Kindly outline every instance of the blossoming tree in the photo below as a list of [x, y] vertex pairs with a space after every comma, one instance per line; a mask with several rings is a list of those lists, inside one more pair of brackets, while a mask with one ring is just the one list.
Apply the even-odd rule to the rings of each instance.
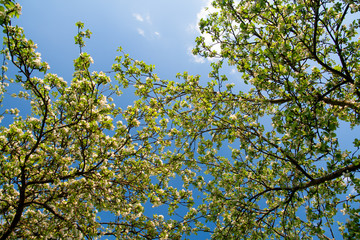
[[[203, 36], [196, 39], [197, 45], [193, 53], [213, 60], [209, 81], [203, 85], [199, 75], [179, 74], [177, 81], [161, 80], [153, 71], [153, 67], [132, 59], [126, 54], [116, 58], [113, 68], [114, 81], [102, 72], [89, 72], [92, 58], [83, 51], [84, 39], [90, 36], [90, 31], [83, 31], [83, 23], [77, 23], [79, 31], [75, 39], [82, 53], [74, 62], [75, 70], [73, 80], [69, 83], [54, 74], [47, 73], [47, 64], [41, 60], [32, 41], [26, 39], [21, 28], [11, 25], [10, 18], [19, 15], [20, 7], [11, 1], [2, 0], [0, 22], [5, 34], [3, 54], [20, 73], [12, 78], [6, 79], [4, 64], [1, 82], [2, 99], [5, 106], [7, 84], [18, 84], [22, 89], [13, 96], [30, 103], [32, 111], [27, 117], [21, 114], [14, 117], [9, 125], [1, 127], [0, 136], [0, 214], [1, 239], [16, 238], [92, 238], [111, 235], [121, 239], [178, 239], [197, 231], [211, 232], [212, 239], [306, 239], [359, 238], [359, 191], [359, 139], [339, 139], [338, 134], [347, 123], [355, 131], [359, 129], [359, 78], [360, 65], [359, 14], [360, 6], [358, 1], [306, 0], [247, 1], [213, 0], [215, 11], [199, 22]], [[138, 99], [125, 110], [115, 105], [107, 94], [121, 95], [121, 87], [133, 85]], [[236, 91], [240, 82], [225, 84], [230, 80], [220, 72], [225, 62], [237, 69], [243, 81], [252, 87], [249, 91]], [[168, 204], [168, 216], [145, 214], [144, 207]], [[174, 189], [170, 180], [174, 177], [182, 178], [183, 189]], [[18, 109], [4, 109], [3, 118], [18, 114]], [[183, 205], [186, 211], [180, 218], [170, 217]], [[197, 202], [192, 199], [191, 189], [202, 198]], [[106, 220], [97, 218], [103, 213], [111, 214]], [[44, 73], [43, 79], [34, 74]]]
[[[192, 200], [190, 192], [184, 188], [179, 190], [167, 185], [169, 178], [183, 170], [179, 162], [166, 163], [162, 161], [161, 155], [157, 154], [168, 143], [158, 140], [159, 125], [153, 120], [158, 113], [149, 107], [140, 108], [130, 105], [125, 111], [114, 104], [110, 95], [122, 95], [118, 84], [111, 84], [110, 77], [103, 72], [90, 72], [89, 68], [93, 61], [90, 55], [83, 51], [85, 44], [84, 38], [90, 38], [91, 32], [86, 30], [81, 22], [77, 23], [78, 31], [75, 41], [80, 47], [80, 56], [73, 61], [75, 69], [72, 81], [66, 81], [55, 74], [48, 73], [49, 65], [42, 61], [33, 41], [26, 39], [23, 28], [11, 25], [11, 18], [20, 16], [21, 7], [13, 1], [3, 0], [0, 4], [0, 21], [4, 34], [2, 55], [4, 59], [0, 84], [2, 105], [0, 137], [0, 239], [91, 239], [106, 236], [113, 236], [119, 239], [178, 239], [185, 234], [192, 233], [192, 227], [188, 215], [176, 220], [157, 214], [145, 214], [144, 205], [157, 207], [162, 204], [169, 204], [169, 213], [174, 213], [178, 205], [191, 206]], [[152, 66], [147, 66], [141, 62], [131, 62], [128, 57], [123, 61], [118, 56], [117, 60], [123, 63], [125, 76], [144, 74], [151, 77]], [[7, 107], [12, 98], [17, 98], [32, 110], [28, 113], [19, 113], [19, 109]], [[11, 95], [6, 94], [9, 84], [16, 86], [17, 91]], [[11, 75], [6, 76], [8, 66], [12, 68]], [[131, 64], [142, 67], [140, 73]]]
[[[172, 129], [166, 129], [173, 138], [176, 148], [173, 157], [180, 157], [194, 172], [197, 167], [203, 171], [201, 176], [186, 180], [204, 194], [203, 203], [197, 207], [197, 213], [216, 225], [211, 236], [215, 239], [334, 239], [341, 236], [351, 239], [359, 238], [359, 197], [360, 189], [359, 174], [360, 164], [359, 151], [360, 141], [356, 138], [351, 139], [351, 133], [346, 139], [338, 137], [339, 131], [345, 131], [347, 123], [354, 132], [359, 130], [360, 91], [359, 87], [360, 77], [359, 2], [350, 0], [339, 1], [325, 0], [278, 0], [272, 1], [262, 0], [248, 1], [217, 0], [212, 3], [215, 10], [199, 23], [203, 35], [197, 38], [194, 54], [213, 59], [213, 70], [209, 76], [211, 80], [202, 85], [199, 77], [179, 73], [179, 82], [162, 82], [147, 88], [142, 92], [169, 117]], [[248, 91], [236, 91], [241, 81], [226, 85], [228, 78], [221, 74], [224, 61], [238, 70], [243, 81], [253, 87]]]

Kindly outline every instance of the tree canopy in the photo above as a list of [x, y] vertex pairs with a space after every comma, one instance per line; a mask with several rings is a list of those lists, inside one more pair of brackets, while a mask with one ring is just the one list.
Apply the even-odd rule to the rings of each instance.
[[[202, 34], [197, 40], [193, 53], [211, 59], [212, 70], [205, 84], [200, 75], [180, 74], [172, 81], [160, 79], [154, 72], [154, 66], [133, 59], [120, 49], [111, 72], [89, 72], [93, 59], [84, 50], [86, 38], [90, 38], [91, 32], [79, 21], [75, 43], [79, 45], [80, 55], [74, 62], [75, 69], [72, 80], [65, 81], [55, 74], [48, 73], [48, 64], [42, 61], [33, 41], [26, 39], [23, 28], [11, 25], [11, 18], [20, 16], [21, 6], [10, 0], [2, 0], [0, 21], [4, 34], [3, 62], [1, 84], [3, 118], [8, 120], [12, 116], [10, 124], [2, 123], [0, 134], [0, 239], [19, 239], [60, 238], [89, 239], [111, 236], [121, 239], [183, 239], [199, 232], [208, 232], [213, 239], [327, 239], [340, 238], [355, 239], [360, 237], [359, 182], [360, 159], [358, 154], [360, 139], [339, 139], [338, 134], [349, 125], [353, 132], [359, 130], [360, 90], [360, 73], [359, 2], [351, 0], [342, 1], [308, 0], [243, 1], [213, 0], [214, 11], [198, 23]], [[137, 99], [127, 110], [116, 105], [113, 99], [121, 99], [122, 89], [133, 85]], [[19, 98], [32, 108], [28, 116], [6, 107], [9, 98]], [[222, 73], [224, 63], [233, 66], [241, 75], [241, 79], [230, 79]], [[147, 213], [146, 208], [156, 208], [163, 204], [167, 206], [165, 215]], [[9, 84], [16, 85], [20, 91], [10, 96], [6, 95]], [[9, 77], [5, 76], [8, 63], [19, 73]], [[250, 91], [237, 90], [242, 81], [251, 87]], [[343, 213], [348, 221], [339, 220]], [[174, 178], [183, 184], [174, 184]], [[109, 216], [100, 218], [105, 212]]]

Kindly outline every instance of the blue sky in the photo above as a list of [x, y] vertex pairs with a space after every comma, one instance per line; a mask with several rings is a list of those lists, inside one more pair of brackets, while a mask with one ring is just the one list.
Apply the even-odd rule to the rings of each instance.
[[34, 1], [19, 1], [23, 8], [21, 17], [14, 22], [24, 28], [26, 36], [38, 44], [38, 50], [42, 55], [42, 59], [50, 64], [50, 72], [56, 73], [66, 79], [70, 78], [73, 70], [72, 60], [78, 56], [79, 51], [73, 38], [77, 30], [75, 24], [79, 20], [85, 23], [85, 28], [89, 28], [93, 33], [92, 38], [87, 41], [85, 51], [91, 54], [95, 62], [94, 70], [103, 71], [110, 70], [117, 53], [116, 49], [120, 46], [134, 58], [156, 65], [157, 72], [162, 78], [171, 79], [179, 72], [188, 71], [192, 74], [199, 74], [207, 76], [209, 68], [206, 62], [191, 55], [191, 50], [194, 45], [195, 38], [200, 34], [197, 29], [197, 22], [205, 13], [201, 10], [211, 2], [207, 0], [157, 0], [153, 1], [145, 0], [128, 1], [122, 0], [113, 0], [97, 1], [92, 0], [60, 1], [32, 0]]
[[[49, 73], [56, 73], [67, 81], [71, 81], [74, 68], [73, 62], [79, 55], [79, 48], [74, 42], [74, 37], [77, 33], [76, 22], [80, 21], [85, 24], [85, 29], [89, 29], [92, 33], [91, 39], [86, 39], [86, 46], [83, 51], [88, 52], [94, 60], [94, 64], [91, 68], [92, 71], [110, 71], [115, 58], [119, 54], [116, 50], [121, 46], [124, 52], [129, 54], [133, 58], [156, 66], [155, 71], [161, 79], [175, 80], [175, 75], [186, 71], [193, 75], [200, 75], [202, 83], [208, 81], [208, 74], [211, 70], [209, 61], [194, 55], [190, 52], [195, 45], [195, 38], [200, 35], [198, 28], [198, 23], [201, 18], [205, 18], [208, 13], [213, 10], [211, 6], [211, 0], [136, 0], [132, 1], [118, 0], [105, 0], [100, 2], [93, 0], [35, 0], [29, 1], [19, 0], [22, 10], [22, 14], [19, 19], [15, 19], [12, 23], [23, 27], [27, 38], [33, 40], [38, 46], [37, 51], [41, 53], [42, 60], [47, 62], [50, 66]], [[234, 67], [224, 69], [233, 83], [237, 83], [235, 87], [246, 89]], [[134, 99], [126, 95], [124, 106], [131, 104]]]
[[[205, 81], [210, 70], [209, 62], [191, 55], [191, 50], [195, 45], [194, 39], [200, 34], [197, 28], [197, 23], [206, 13], [203, 9], [210, 4], [210, 0], [135, 0], [131, 1], [119, 0], [105, 0], [101, 1], [89, 0], [37, 0], [27, 1], [23, 0], [18, 2], [22, 5], [22, 16], [13, 22], [23, 27], [27, 38], [38, 44], [38, 50], [42, 55], [42, 59], [50, 64], [50, 72], [63, 77], [66, 81], [71, 81], [73, 70], [73, 60], [79, 56], [79, 49], [74, 43], [74, 37], [77, 33], [76, 22], [81, 21], [85, 23], [85, 29], [89, 28], [93, 33], [91, 39], [87, 41], [84, 51], [90, 53], [95, 62], [91, 70], [99, 71], [109, 71], [117, 54], [116, 49], [122, 45], [124, 51], [134, 58], [156, 66], [155, 72], [163, 79], [175, 79], [176, 73], [187, 71], [191, 74], [200, 74]], [[359, 133], [346, 127], [339, 134], [340, 138], [352, 137]], [[229, 78], [238, 83], [240, 82], [238, 75], [229, 72]]]
[[[200, 33], [197, 28], [197, 23], [206, 13], [203, 9], [210, 4], [210, 0], [138, 0], [134, 1], [112, 0], [97, 1], [89, 0], [51, 0], [53, 1], [39, 0], [26, 1], [18, 1], [22, 7], [22, 14], [19, 19], [15, 19], [12, 23], [23, 27], [27, 38], [33, 40], [38, 46], [37, 51], [41, 53], [42, 60], [47, 62], [50, 66], [49, 73], [56, 73], [70, 83], [74, 71], [73, 60], [79, 56], [79, 48], [74, 42], [74, 37], [77, 33], [76, 22], [80, 21], [85, 24], [85, 29], [90, 29], [93, 33], [90, 40], [86, 38], [86, 46], [83, 51], [88, 52], [94, 60], [94, 64], [90, 69], [97, 71], [110, 71], [116, 55], [119, 54], [116, 50], [121, 46], [125, 52], [134, 58], [156, 66], [156, 72], [160, 78], [174, 80], [177, 73], [187, 71], [192, 75], [200, 74], [206, 82], [210, 67], [210, 62], [192, 55], [191, 51], [195, 44], [195, 39]], [[12, 102], [6, 102], [7, 106], [20, 108], [22, 114], [27, 114], [30, 107], [12, 98]], [[127, 90], [118, 103], [123, 109], [136, 98]], [[155, 213], [166, 215], [166, 209], [160, 208], [145, 210], [151, 214]], [[194, 239], [203, 239], [208, 238], [209, 234], [204, 233], [194, 237]], [[107, 217], [106, 213], [101, 217]], [[7, 121], [2, 122], [6, 125]]]

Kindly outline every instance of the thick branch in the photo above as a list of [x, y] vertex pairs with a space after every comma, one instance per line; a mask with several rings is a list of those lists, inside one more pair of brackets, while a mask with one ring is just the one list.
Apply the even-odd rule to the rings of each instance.
[[303, 184], [297, 185], [299, 186], [287, 187], [279, 187], [269, 188], [262, 192], [262, 194], [272, 190], [273, 191], [278, 191], [285, 190], [292, 191], [292, 192], [306, 189], [310, 187], [319, 185], [324, 183], [335, 179], [340, 177], [345, 173], [352, 172], [356, 171], [360, 169], [360, 164], [354, 164], [347, 166], [337, 170], [324, 176], [311, 180]]
[[355, 109], [359, 108], [360, 107], [360, 103], [351, 101], [341, 100], [334, 99], [328, 98], [324, 97], [326, 98], [324, 98], [321, 100], [328, 104], [333, 105], [341, 106], [345, 107], [349, 107]]
[[20, 221], [25, 207], [25, 196], [26, 186], [25, 173], [25, 169], [26, 168], [22, 167], [21, 172], [21, 184], [19, 188], [20, 195], [15, 215], [9, 227], [1, 237], [0, 240], [6, 240], [11, 234], [13, 232]]
[[353, 164], [348, 166], [337, 170], [327, 175], [314, 179], [313, 180], [301, 185], [294, 187], [294, 190], [300, 190], [304, 189], [330, 181], [340, 177], [345, 173], [349, 172], [353, 172], [360, 169], [360, 164]]
[[[342, 100], [334, 99], [325, 97], [320, 100], [326, 103], [326, 104], [339, 106], [348, 107], [353, 108], [351, 109], [356, 109], [360, 108], [360, 103], [358, 102]], [[273, 104], [281, 104], [289, 102], [293, 101], [292, 100], [291, 98], [287, 98], [269, 99], [262, 99], [242, 98], [238, 98], [239, 101], [254, 102], [252, 103], [259, 102], [265, 102]]]

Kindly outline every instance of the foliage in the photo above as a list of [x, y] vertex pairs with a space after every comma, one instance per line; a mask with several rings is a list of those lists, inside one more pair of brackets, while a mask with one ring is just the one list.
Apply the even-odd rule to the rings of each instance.
[[[359, 83], [360, 79], [359, 1], [306, 0], [296, 1], [283, 0], [229, 1], [218, 0], [212, 3], [216, 10], [198, 24], [203, 35], [197, 38], [194, 53], [212, 59], [213, 71], [208, 75], [211, 79], [206, 86], [200, 84], [199, 78], [185, 74], [179, 75], [183, 83], [164, 82], [154, 90], [144, 92], [145, 97], [157, 99], [157, 106], [165, 111], [174, 129], [165, 129], [175, 137], [176, 153], [186, 155], [186, 164], [192, 168], [201, 167], [203, 176], [188, 181], [204, 193], [203, 204], [197, 208], [199, 215], [205, 216], [207, 221], [217, 224], [211, 237], [215, 239], [312, 239], [316, 237], [324, 239], [343, 237], [353, 239], [359, 236], [359, 177], [360, 161], [358, 153], [360, 144], [358, 139], [338, 139], [337, 134], [349, 124], [354, 131], [358, 130], [360, 103]], [[220, 74], [224, 61], [237, 69], [243, 81], [253, 87], [249, 92], [235, 91], [241, 83], [229, 84], [226, 76]], [[335, 221], [341, 216], [340, 210], [349, 219], [347, 223]], [[230, 152], [225, 150], [230, 146]]]
[[[82, 50], [85, 45], [85, 38], [90, 38], [91, 32], [83, 30], [84, 24], [80, 22], [76, 24], [79, 30], [74, 42], [79, 45], [80, 55], [74, 62], [75, 69], [72, 80], [68, 82], [55, 74], [49, 72], [49, 65], [41, 60], [40, 53], [36, 52], [37, 45], [33, 41], [26, 39], [22, 28], [11, 24], [11, 18], [20, 15], [21, 6], [11, 1], [1, 1], [1, 24], [5, 36], [3, 42], [5, 47], [2, 51], [4, 58], [1, 81], [1, 95], [4, 101], [0, 134], [0, 239], [91, 239], [103, 236], [114, 236], [119, 239], [176, 239], [192, 232], [192, 227], [185, 218], [166, 219], [161, 215], [145, 213], [144, 206], [153, 207], [169, 203], [173, 213], [179, 204], [191, 207], [192, 201], [189, 191], [180, 188], [176, 189], [168, 185], [169, 178], [177, 172], [181, 172], [179, 162], [163, 163], [160, 156], [155, 153], [165, 144], [158, 141], [158, 127], [152, 118], [159, 114], [149, 107], [139, 108], [131, 106], [124, 110], [115, 105], [110, 95], [122, 95], [118, 85], [112, 85], [110, 78], [103, 72], [89, 72], [93, 61], [90, 55]], [[32, 110], [29, 114], [19, 112], [17, 108], [6, 109], [12, 98], [16, 98]], [[127, 64], [126, 75], [139, 75], [128, 58], [123, 61]], [[136, 65], [142, 67], [141, 74], [149, 74], [153, 67], [137, 61]], [[17, 74], [11, 79], [5, 75], [9, 61]], [[9, 83], [20, 91], [9, 96], [7, 92]], [[121, 56], [116, 59], [121, 62]]]
[[[85, 37], [90, 37], [90, 31], [83, 31], [83, 23], [77, 23], [79, 31], [75, 39], [80, 49], [80, 56], [74, 61], [75, 71], [70, 85], [56, 74], [47, 73], [48, 66], [35, 51], [37, 45], [25, 38], [22, 28], [11, 25], [10, 18], [20, 14], [19, 6], [10, 1], [1, 1], [1, 22], [5, 35], [3, 53], [20, 72], [14, 79], [7, 79], [3, 68], [1, 91], [3, 97], [8, 84], [21, 84], [22, 90], [15, 96], [31, 103], [32, 114], [28, 116], [16, 115], [10, 125], [1, 127], [0, 140], [1, 157], [0, 164], [0, 213], [2, 238], [91, 238], [109, 234], [121, 239], [176, 239], [201, 231], [211, 232], [212, 239], [326, 239], [342, 237], [352, 239], [359, 237], [359, 179], [360, 159], [358, 153], [360, 143], [359, 139], [340, 139], [337, 135], [347, 124], [357, 131], [359, 123], [360, 40], [358, 32], [360, 21], [358, 17], [360, 6], [357, 1], [287, 0], [268, 1], [264, 0], [248, 1], [214, 0], [213, 5], [216, 10], [198, 24], [203, 35], [197, 38], [194, 53], [211, 59], [213, 69], [206, 84], [201, 84], [200, 76], [192, 76], [187, 73], [178, 74], [178, 81], [163, 80], [153, 73], [154, 67], [132, 59], [126, 53], [116, 58], [112, 69], [115, 81], [103, 72], [89, 72], [92, 60], [89, 54], [82, 51]], [[133, 85], [139, 100], [124, 110], [114, 104], [109, 94], [121, 96], [121, 89]], [[235, 91], [242, 82], [231, 84], [222, 72], [222, 65], [226, 62], [240, 72], [242, 80], [253, 88], [248, 91]], [[188, 210], [181, 218], [146, 214], [143, 207], [167, 204], [169, 215], [177, 216], [176, 211], [182, 205]], [[174, 177], [183, 181], [182, 189], [175, 188], [170, 180]], [[105, 212], [111, 214], [109, 222], [104, 222], [98, 217]], [[201, 197], [200, 204], [192, 199], [192, 190]], [[7, 109], [3, 115], [18, 114], [18, 109]], [[336, 223], [342, 212], [349, 221]], [[35, 77], [36, 72], [45, 74], [43, 78]]]

